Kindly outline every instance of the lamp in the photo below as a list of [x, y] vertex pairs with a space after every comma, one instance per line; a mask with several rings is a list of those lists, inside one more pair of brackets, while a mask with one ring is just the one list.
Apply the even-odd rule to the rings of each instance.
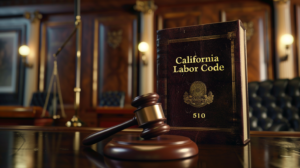
[[144, 65], [148, 65], [148, 63], [147, 58], [145, 53], [148, 51], [149, 47], [148, 43], [146, 42], [140, 42], [138, 46], [138, 50], [142, 53], [142, 60]]
[[280, 59], [280, 62], [285, 61], [287, 61], [289, 53], [288, 52], [289, 49], [291, 44], [293, 43], [294, 39], [292, 35], [290, 34], [285, 34], [281, 36], [280, 40], [281, 44], [285, 45], [286, 51], [286, 55], [282, 57], [278, 58]]
[[33, 65], [26, 62], [26, 57], [29, 55], [30, 51], [29, 47], [27, 45], [23, 45], [19, 47], [19, 53], [22, 57], [23, 65], [24, 63], [25, 67], [32, 68], [33, 66]]

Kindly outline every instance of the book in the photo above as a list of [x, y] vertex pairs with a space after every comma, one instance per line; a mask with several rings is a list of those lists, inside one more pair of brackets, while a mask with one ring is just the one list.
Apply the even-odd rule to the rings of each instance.
[[170, 134], [187, 136], [197, 143], [238, 144], [245, 144], [250, 141], [249, 130], [248, 97], [246, 35], [246, 31], [241, 21], [234, 21], [185, 27], [166, 29], [157, 31], [157, 89], [167, 121], [171, 128]]

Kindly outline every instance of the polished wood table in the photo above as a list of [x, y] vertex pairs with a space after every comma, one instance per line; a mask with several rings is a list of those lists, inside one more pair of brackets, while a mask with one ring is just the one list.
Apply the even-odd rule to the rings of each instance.
[[[198, 144], [199, 154], [194, 157], [181, 160], [165, 161], [155, 161], [149, 162], [117, 160], [103, 156], [103, 147], [110, 141], [111, 137], [89, 147], [84, 146], [80, 143], [85, 137], [91, 133], [102, 130], [101, 128], [78, 128], [54, 127], [19, 126], [11, 126], [7, 127], [0, 127], [0, 168], [59, 168], [95, 168], [132, 167], [167, 168], [181, 168], [196, 167], [201, 168], [242, 167], [247, 168], [251, 167], [255, 168], [280, 167], [300, 167], [300, 133], [294, 132], [251, 132], [251, 142], [244, 146], [226, 145]], [[141, 133], [141, 129], [128, 129], [113, 136], [113, 137], [122, 136], [129, 136]]]
[[[52, 118], [43, 118], [41, 117], [43, 109], [42, 107], [34, 106], [30, 107], [16, 106], [0, 106], [0, 126], [13, 125], [26, 125], [45, 126], [49, 126], [52, 124], [53, 120]], [[48, 116], [48, 112], [46, 112], [46, 116]]]

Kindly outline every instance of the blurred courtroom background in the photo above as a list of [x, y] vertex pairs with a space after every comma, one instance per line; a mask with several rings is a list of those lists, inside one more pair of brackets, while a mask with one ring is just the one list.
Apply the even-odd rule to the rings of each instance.
[[[291, 79], [299, 76], [300, 50], [300, 0], [160, 0], [148, 1], [132, 0], [81, 0], [82, 53], [81, 51], [80, 105], [79, 118], [84, 122], [85, 126], [110, 126], [130, 118], [134, 109], [130, 104], [134, 96], [156, 91], [156, 31], [161, 29], [235, 20], [240, 19], [244, 24], [247, 30], [248, 82], [281, 79]], [[8, 125], [42, 125], [47, 122], [40, 117], [54, 67], [54, 60], [53, 55], [64, 42], [74, 29], [74, 0], [0, 0], [0, 118], [7, 118], [1, 123]], [[55, 121], [55, 125], [64, 125], [74, 114], [74, 91], [76, 76], [76, 37], [73, 36], [57, 58], [57, 68], [62, 96], [62, 101], [58, 101], [53, 105], [53, 100], [49, 100], [50, 107], [46, 108], [51, 117], [53, 108], [58, 108], [57, 114], [62, 113], [59, 103], [63, 102], [63, 106], [67, 117]], [[18, 51], [21, 45], [27, 45], [31, 51], [23, 57]], [[144, 52], [138, 51], [138, 44], [143, 41], [148, 43], [148, 50]]]

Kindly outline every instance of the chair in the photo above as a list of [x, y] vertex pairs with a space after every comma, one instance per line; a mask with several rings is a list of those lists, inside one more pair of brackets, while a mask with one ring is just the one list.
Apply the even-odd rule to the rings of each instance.
[[121, 91], [106, 91], [108, 92], [104, 92], [100, 94], [100, 102], [99, 106], [113, 106], [124, 107], [125, 97], [125, 93]]
[[300, 78], [295, 78], [291, 80], [287, 79], [282, 79], [273, 81], [269, 80], [261, 82], [252, 82], [248, 84], [249, 106], [249, 110], [250, 130], [261, 131], [298, 131], [300, 123], [299, 117], [300, 113], [299, 109], [300, 107]]
[[[45, 92], [34, 92], [31, 101], [30, 106], [38, 106], [42, 108], [44, 107], [46, 101], [47, 93]], [[53, 109], [52, 104], [53, 106], [53, 93], [50, 93], [49, 98], [49, 99], [46, 109], [50, 114], [52, 116]], [[56, 96], [57, 98], [57, 105], [59, 105], [59, 102], [58, 95]]]

